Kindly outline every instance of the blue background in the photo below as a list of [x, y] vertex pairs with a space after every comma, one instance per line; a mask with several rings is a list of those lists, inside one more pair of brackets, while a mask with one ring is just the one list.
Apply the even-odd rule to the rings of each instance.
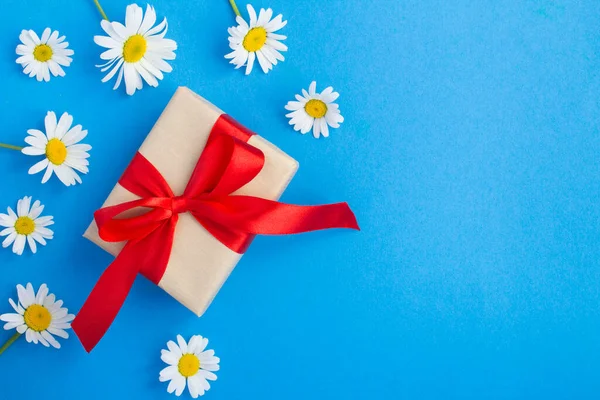
[[[102, 50], [92, 42], [101, 21], [91, 1], [4, 0], [0, 47], [0, 99], [2, 122], [0, 141], [21, 144], [27, 128], [41, 128], [46, 111], [68, 112], [91, 133], [86, 141], [92, 145], [91, 171], [81, 186], [66, 188], [55, 178], [45, 185], [26, 172], [34, 159], [0, 148], [0, 206], [13, 206], [26, 194], [46, 203], [46, 213], [56, 216], [55, 239], [35, 255], [14, 256], [8, 249], [0, 252], [0, 298], [16, 297], [16, 283], [46, 283], [75, 313], [112, 258], [80, 236], [177, 87], [185, 84], [296, 158], [302, 167], [282, 200], [310, 204], [347, 200], [352, 205], [363, 229], [360, 233], [338, 230], [287, 237], [258, 237], [205, 315], [200, 320], [144, 278], [138, 279], [122, 311], [101, 344], [88, 356], [73, 335], [59, 352], [19, 341], [0, 357], [0, 399], [168, 399], [166, 384], [158, 382], [160, 348], [177, 335], [204, 334], [221, 359], [221, 370], [206, 399], [598, 399], [599, 377], [599, 170], [600, 11], [596, 1], [507, 0], [253, 1], [255, 7], [271, 7], [289, 21], [286, 60], [266, 76], [257, 67], [248, 78], [227, 63], [227, 29], [234, 21], [227, 1], [153, 1], [159, 15], [169, 17], [169, 36], [180, 44], [173, 70], [157, 89], [146, 88], [131, 98], [100, 81], [102, 74], [94, 67]], [[21, 74], [14, 52], [21, 29], [31, 28], [40, 33], [47, 25], [67, 35], [76, 56], [65, 77], [43, 84]], [[288, 126], [283, 105], [314, 79], [321, 90], [330, 84], [342, 94], [338, 102], [347, 121], [326, 140], [299, 135]], [[123, 22], [126, 1], [102, 1], [108, 16]], [[2, 299], [0, 313], [11, 309]], [[11, 335], [1, 331], [0, 341]]]

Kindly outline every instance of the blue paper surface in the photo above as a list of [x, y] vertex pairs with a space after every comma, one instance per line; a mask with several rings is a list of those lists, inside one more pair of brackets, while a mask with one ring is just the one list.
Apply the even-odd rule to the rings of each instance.
[[[110, 331], [88, 356], [73, 335], [59, 352], [19, 340], [0, 359], [0, 399], [170, 399], [165, 383], [159, 383], [160, 349], [178, 334], [208, 336], [222, 367], [205, 399], [594, 399], [599, 395], [598, 360], [600, 356], [599, 183], [600, 10], [594, 1], [531, 0], [379, 1], [256, 0], [254, 7], [271, 7], [289, 21], [281, 33], [288, 35], [286, 60], [266, 76], [257, 67], [249, 77], [227, 63], [227, 28], [235, 23], [227, 1], [154, 0], [157, 14], [169, 17], [169, 37], [179, 43], [174, 69], [157, 88], [145, 88], [131, 98], [100, 81], [103, 74], [95, 68], [102, 50], [93, 43], [93, 36], [102, 33], [92, 0], [5, 0], [0, 28], [0, 141], [22, 144], [28, 128], [42, 128], [46, 111], [68, 112], [91, 133], [85, 141], [93, 146], [90, 171], [81, 186], [66, 188], [55, 178], [41, 186], [41, 175], [26, 175], [35, 158], [0, 148], [1, 210], [28, 194], [42, 201], [55, 220], [55, 238], [35, 255], [14, 256], [9, 250], [0, 251], [0, 312], [11, 312], [7, 297], [16, 298], [16, 283], [46, 284], [75, 313], [112, 257], [80, 236], [179, 85], [188, 86], [297, 159], [301, 168], [282, 200], [302, 204], [348, 201], [355, 211], [363, 232], [337, 230], [286, 237], [260, 237], [254, 242], [205, 315], [199, 319], [151, 283], [140, 277]], [[21, 28], [41, 32], [47, 26], [66, 34], [75, 55], [66, 77], [42, 84], [22, 74], [14, 53]], [[326, 140], [299, 135], [288, 126], [283, 105], [316, 79], [319, 90], [331, 85], [342, 95], [338, 101], [346, 122]], [[124, 21], [126, 1], [102, 0], [109, 18]], [[12, 334], [0, 331], [0, 343]]]

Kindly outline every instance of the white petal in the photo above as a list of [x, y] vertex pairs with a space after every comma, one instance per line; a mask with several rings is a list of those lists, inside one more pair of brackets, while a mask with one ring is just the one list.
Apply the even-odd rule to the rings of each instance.
[[41, 43], [40, 39], [37, 35], [33, 30], [29, 30], [29, 35], [35, 44], [36, 45], [40, 44]]
[[47, 145], [48, 140], [45, 134], [42, 132], [36, 129], [30, 129], [26, 132], [30, 135], [36, 138], [43, 144], [42, 148], [43, 146], [45, 149], [46, 143]]
[[202, 379], [199, 375], [195, 375], [189, 378], [188, 379], [188, 387], [190, 394], [192, 398], [196, 398], [204, 393], [204, 391], [203, 386], [201, 381]]
[[[118, 22], [110, 22], [112, 30], [115, 34], [115, 35], [123, 40], [123, 42], [132, 35], [128, 32], [128, 31], [125, 26]], [[114, 36], [109, 34], [110, 36], [114, 38]]]
[[188, 343], [188, 353], [195, 353], [195, 352], [197, 345], [201, 339], [201, 336], [197, 335], [193, 335], [195, 336], [192, 336]]
[[148, 4], [146, 10], [142, 23], [138, 32], [139, 34], [144, 35], [145, 35], [150, 28], [155, 24], [156, 20], [156, 14], [154, 8]]
[[40, 172], [44, 169], [48, 167], [49, 162], [47, 158], [44, 158], [44, 159], [37, 163], [28, 170], [28, 174], [32, 175]]
[[196, 346], [195, 353], [195, 354], [199, 356], [205, 349], [207, 347], [208, 343], [209, 342], [207, 338], [202, 338], [204, 337], [200, 336], [199, 335], [200, 339]]
[[36, 304], [43, 304], [49, 292], [47, 285], [45, 283], [41, 285], [36, 295]]
[[44, 237], [48, 238], [52, 238], [53, 234], [53, 231], [49, 229], [44, 227], [36, 226], [35, 231], [35, 232], [39, 233]]
[[174, 354], [175, 354], [177, 358], [180, 358], [182, 355], [183, 354], [181, 350], [177, 345], [176, 343], [171, 340], [167, 342], [167, 346], [170, 351]]
[[67, 132], [63, 138], [63, 143], [68, 147], [73, 145], [79, 142], [87, 136], [87, 130], [83, 130], [81, 125], [77, 125], [72, 128]]
[[256, 26], [257, 20], [257, 16], [255, 11], [251, 4], [247, 4], [247, 10], [249, 15], [250, 23], [249, 21], [249, 26], [252, 27]]
[[202, 365], [202, 369], [208, 371], [218, 371], [220, 368], [218, 364], [219, 359], [218, 357], [214, 357], [218, 360], [216, 363], [203, 363]]
[[57, 166], [55, 166], [55, 172], [57, 176], [61, 181], [61, 182], [67, 186], [71, 186], [76, 184], [76, 179], [72, 173], [72, 169], [64, 164]]
[[143, 17], [143, 9], [136, 4], [129, 4], [126, 9], [126, 19], [125, 25], [128, 30], [129, 34], [138, 33]]
[[180, 374], [176, 365], [170, 365], [159, 372], [159, 377], [163, 379], [161, 380], [164, 381], [171, 380]]
[[24, 323], [24, 320], [23, 315], [16, 313], [8, 313], [0, 315], [0, 321], [9, 322], [17, 322]]
[[43, 184], [47, 182], [51, 176], [54, 171], [54, 167], [53, 165], [49, 163], [46, 170], [45, 174], [43, 176], [41, 183]]
[[10, 207], [6, 208], [8, 209], [10, 215], [0, 213], [0, 226], [5, 227], [14, 227], [14, 225], [17, 219], [17, 217], [14, 213]]
[[6, 323], [3, 327], [5, 330], [9, 330], [14, 329], [16, 328], [24, 325], [24, 321], [23, 323], [15, 322], [8, 322], [10, 323]]
[[264, 27], [269, 33], [277, 31], [284, 27], [287, 23], [287, 21], [283, 21], [282, 18], [283, 18], [282, 14], [279, 14], [267, 24]]
[[199, 356], [199, 358], [201, 361], [210, 359], [210, 358], [214, 357], [214, 355], [215, 353], [213, 349], [202, 352]]
[[161, 353], [161, 360], [166, 363], [170, 365], [176, 365], [179, 361], [180, 356], [178, 358], [174, 353], [169, 351], [163, 350]]
[[43, 304], [46, 308], [50, 308], [51, 306], [55, 304], [55, 295], [53, 294], [49, 294], [46, 298]]
[[175, 392], [176, 396], [180, 396], [184, 390], [186, 385], [186, 379], [181, 375], [177, 375], [176, 377], [171, 380], [169, 384], [167, 389], [168, 393], [172, 393]]
[[329, 131], [325, 118], [321, 118], [317, 121], [320, 123], [320, 128], [321, 132], [324, 137], [328, 137], [329, 135]]
[[208, 380], [215, 381], [217, 380], [217, 376], [212, 372], [208, 371], [204, 369], [202, 369], [198, 372]]
[[56, 336], [60, 337], [64, 339], [68, 339], [69, 338], [69, 334], [64, 330], [62, 329], [58, 329], [53, 327], [49, 327], [48, 330], [49, 333]]
[[162, 22], [154, 27], [150, 29], [146, 32], [144, 36], [147, 38], [158, 34], [158, 35], [162, 35], [167, 32], [166, 31], [168, 27], [166, 18], [164, 18]]
[[157, 87], [158, 85], [158, 80], [143, 67], [140, 63], [135, 63], [137, 64], [134, 64], [137, 71], [139, 73], [149, 86], [153, 87]]
[[14, 226], [12, 227], [8, 227], [0, 231], [0, 236], [6, 236], [16, 231], [14, 227]]
[[50, 38], [51, 30], [50, 28], [45, 28], [45, 29], [42, 34], [41, 40], [41, 44], [42, 43], [46, 44], [47, 43], [49, 38]]
[[60, 308], [52, 314], [52, 318], [57, 321], [67, 316], [68, 312], [69, 311], [65, 308]]
[[27, 216], [29, 213], [30, 207], [31, 197], [25, 196], [25, 197], [19, 200], [18, 199], [17, 208], [17, 215], [20, 217]]
[[38, 227], [45, 227], [54, 224], [53, 217], [54, 216], [45, 216], [43, 217], [39, 217], [34, 221], [37, 228]]
[[256, 54], [259, 64], [263, 72], [267, 74], [271, 67], [272, 68], [271, 64], [266, 58], [263, 53], [259, 50]]
[[36, 44], [33, 40], [29, 34], [29, 31], [23, 29], [19, 37], [19, 38], [23, 44], [24, 43], [27, 46], [33, 51], [33, 49], [36, 45]]
[[48, 342], [41, 334], [37, 332], [33, 332], [33, 333], [32, 337], [34, 338], [34, 342], [40, 341], [39, 342], [46, 347], [49, 347], [49, 343]]
[[188, 353], [188, 349], [187, 344], [183, 337], [181, 335], [177, 335], [177, 339], [178, 345], [181, 350], [182, 354], [184, 354]]
[[22, 315], [24, 314], [24, 310], [21, 306], [20, 304], [16, 304], [13, 300], [9, 298], [9, 302], [10, 304], [16, 312]]
[[26, 235], [27, 242], [33, 254], [36, 254], [37, 250], [37, 246], [33, 238], [29, 235], [27, 237]]
[[35, 341], [35, 343], [37, 343], [37, 339], [35, 339], [34, 338], [34, 333], [31, 329], [27, 329], [25, 336], [26, 336], [26, 341], [29, 343], [34, 342], [34, 339]]
[[112, 60], [114, 59], [122, 56], [122, 48], [112, 48], [101, 53], [100, 58], [104, 60]]
[[17, 232], [13, 232], [10, 234], [3, 240], [2, 245], [3, 248], [6, 248], [12, 244], [15, 240], [17, 236]]
[[42, 331], [41, 334], [42, 337], [51, 345], [55, 348], [59, 350], [61, 346], [59, 342], [47, 331]]
[[30, 147], [26, 147], [21, 150], [22, 154], [28, 155], [31, 156], [35, 156], [44, 155], [46, 150], [35, 147], [28, 146]]
[[266, 44], [276, 50], [281, 51], [287, 51], [288, 49], [288, 47], [282, 43], [276, 40], [269, 38], [267, 38]]
[[248, 75], [251, 73], [255, 59], [255, 54], [254, 52], [250, 52], [248, 56], [248, 57], [245, 74]]
[[117, 48], [122, 48], [123, 43], [120, 42], [111, 37], [103, 36], [94, 36], [94, 42], [98, 45], [102, 47], [110, 49]]
[[123, 68], [124, 72], [124, 77], [126, 88], [126, 93], [130, 96], [134, 94], [137, 88], [137, 76], [139, 76], [133, 65], [129, 63], [125, 63]]
[[31, 135], [30, 135], [26, 137], [24, 141], [31, 146], [40, 150], [45, 151], [46, 146], [47, 144], [47, 140], [38, 138], [38, 137]]
[[120, 58], [111, 71], [101, 80], [103, 83], [108, 81], [112, 79], [115, 74], [121, 70], [124, 62], [124, 58]]
[[45, 124], [46, 134], [49, 140], [50, 139], [55, 137], [55, 132], [57, 124], [57, 120], [56, 115], [53, 111], [49, 111], [46, 116], [45, 119]]
[[249, 25], [247, 23], [241, 16], [237, 16], [236, 18], [236, 22], [243, 28], [247, 31], [249, 29]]
[[122, 43], [125, 41], [125, 38], [118, 35], [114, 30], [112, 26], [111, 22], [103, 19], [102, 21], [101, 19], [101, 26], [104, 31], [112, 38]]

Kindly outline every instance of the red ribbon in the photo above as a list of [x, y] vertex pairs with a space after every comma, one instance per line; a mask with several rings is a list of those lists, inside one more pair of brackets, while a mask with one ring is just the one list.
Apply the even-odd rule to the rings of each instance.
[[[107, 242], [127, 242], [123, 249], [102, 275], [72, 324], [73, 329], [88, 352], [92, 350], [106, 332], [122, 306], [139, 272], [157, 285], [160, 281], [168, 264], [179, 214], [189, 212], [212, 235], [231, 250], [241, 254], [245, 251], [256, 234], [276, 235], [293, 234], [331, 228], [344, 228], [359, 229], [355, 216], [346, 203], [314, 206], [301, 206], [285, 204], [256, 197], [231, 194], [253, 180], [263, 168], [265, 159], [262, 151], [246, 143], [253, 134], [228, 116], [222, 115], [215, 124], [205, 148], [182, 195], [176, 197], [158, 170], [141, 154], [137, 153], [119, 182], [126, 189], [141, 199], [97, 210], [95, 215], [100, 237]], [[140, 207], [151, 209], [143, 215], [127, 218], [116, 218], [123, 212]]]

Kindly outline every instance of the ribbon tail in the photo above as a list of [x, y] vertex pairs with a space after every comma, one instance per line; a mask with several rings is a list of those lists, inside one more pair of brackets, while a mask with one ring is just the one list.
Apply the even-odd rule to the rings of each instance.
[[104, 335], [112, 323], [123, 304], [135, 280], [138, 271], [136, 267], [135, 258], [137, 241], [130, 241], [124, 248], [116, 259], [105, 271], [100, 278], [78, 314], [72, 323], [72, 328], [88, 353], [94, 348]]
[[222, 231], [242, 232], [247, 234], [278, 235], [294, 234], [333, 228], [343, 228], [360, 230], [356, 218], [347, 203], [341, 203], [312, 206], [303, 206], [287, 204], [265, 199], [249, 196], [228, 196], [216, 202], [205, 201], [197, 203], [197, 207], [192, 213], [202, 224], [202, 216], [215, 224], [218, 229], [208, 230], [220, 240], [224, 235]]

